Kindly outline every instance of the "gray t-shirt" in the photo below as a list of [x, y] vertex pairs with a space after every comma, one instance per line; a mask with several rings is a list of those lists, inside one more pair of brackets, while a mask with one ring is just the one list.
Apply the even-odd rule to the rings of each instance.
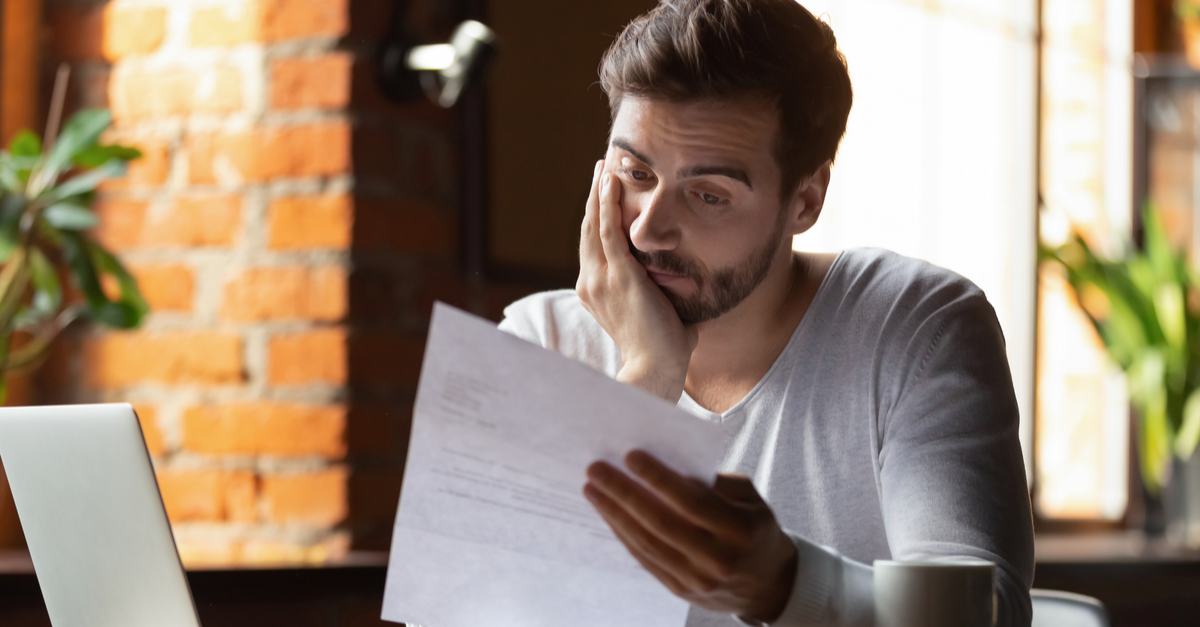
[[[720, 469], [749, 475], [799, 549], [796, 585], [778, 625], [873, 625], [873, 559], [931, 560], [982, 558], [997, 563], [999, 627], [1029, 626], [1031, 615], [1029, 593], [1034, 567], [1032, 519], [1018, 434], [1018, 413], [1000, 327], [982, 291], [965, 278], [942, 268], [877, 249], [855, 249], [839, 254], [784, 350], [760, 382], [742, 400], [721, 415], [706, 410], [684, 393], [680, 408], [723, 426], [727, 443]], [[618, 347], [581, 304], [573, 290], [533, 294], [507, 307], [501, 328], [614, 376], [622, 366]], [[692, 608], [687, 627], [739, 625], [733, 617]]]

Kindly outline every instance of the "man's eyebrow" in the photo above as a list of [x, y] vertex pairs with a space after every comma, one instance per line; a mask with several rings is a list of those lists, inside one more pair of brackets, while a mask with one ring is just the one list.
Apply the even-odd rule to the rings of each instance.
[[626, 151], [650, 167], [654, 167], [649, 159], [634, 149], [628, 141], [620, 138], [613, 138], [610, 143], [614, 146]]
[[676, 174], [680, 178], [686, 178], [709, 175], [715, 175], [724, 176], [742, 182], [753, 192], [753, 186], [747, 173], [743, 170], [738, 168], [722, 166], [698, 166], [681, 170]]
[[[724, 176], [742, 182], [753, 192], [753, 186], [747, 173], [742, 169], [734, 167], [720, 166], [697, 166], [678, 171], [677, 176], [681, 178], [688, 178], [709, 175], [715, 175]], [[610, 144], [627, 152], [650, 167], [654, 166], [649, 159], [640, 153], [627, 141], [621, 138], [612, 138]]]

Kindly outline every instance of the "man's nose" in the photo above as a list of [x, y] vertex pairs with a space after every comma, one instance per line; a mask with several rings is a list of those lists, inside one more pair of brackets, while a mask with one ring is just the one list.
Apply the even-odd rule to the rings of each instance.
[[664, 188], [658, 187], [637, 211], [629, 228], [630, 239], [636, 248], [644, 252], [652, 252], [660, 250], [673, 250], [678, 246], [680, 232], [671, 198]]

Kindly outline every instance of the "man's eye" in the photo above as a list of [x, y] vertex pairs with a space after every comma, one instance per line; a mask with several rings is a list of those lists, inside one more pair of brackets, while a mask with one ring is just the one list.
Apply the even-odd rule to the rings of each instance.
[[716, 205], [721, 203], [723, 199], [721, 197], [711, 194], [703, 192], [699, 192], [698, 195], [701, 200], [705, 203], [711, 205]]
[[641, 181], [647, 180], [649, 178], [649, 174], [647, 172], [636, 170], [629, 170], [629, 174], [634, 180]]

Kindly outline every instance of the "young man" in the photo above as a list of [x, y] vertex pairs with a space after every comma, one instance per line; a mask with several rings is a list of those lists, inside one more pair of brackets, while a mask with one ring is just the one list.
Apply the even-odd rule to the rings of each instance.
[[644, 453], [630, 453], [625, 471], [600, 462], [590, 467], [584, 493], [639, 562], [671, 591], [694, 605], [687, 625], [872, 625], [872, 560], [982, 558], [998, 564], [998, 625], [1029, 625], [1033, 552], [1031, 515], [1018, 436], [1018, 416], [1001, 333], [993, 311], [979, 288], [949, 271], [879, 250], [848, 250], [836, 256], [792, 252], [792, 237], [812, 227], [820, 214], [851, 103], [850, 77], [831, 30], [793, 0], [665, 0], [628, 26], [605, 55], [599, 72], [614, 115], [606, 158], [597, 164], [580, 240], [581, 272], [575, 289], [534, 295], [508, 307], [502, 328], [581, 361], [723, 426], [727, 440], [721, 475], [712, 487], [678, 475]]

